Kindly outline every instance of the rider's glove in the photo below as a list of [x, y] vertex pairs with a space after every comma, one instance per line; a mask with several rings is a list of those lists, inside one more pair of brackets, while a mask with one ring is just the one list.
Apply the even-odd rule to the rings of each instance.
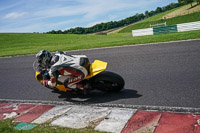
[[48, 73], [44, 73], [44, 80], [50, 79], [50, 77]]
[[48, 80], [43, 80], [43, 84], [45, 87], [49, 87], [48, 82]]

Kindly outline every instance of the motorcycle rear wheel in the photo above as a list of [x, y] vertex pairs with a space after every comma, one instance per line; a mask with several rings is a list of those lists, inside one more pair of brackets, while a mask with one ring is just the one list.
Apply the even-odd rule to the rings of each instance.
[[121, 90], [122, 89], [123, 89], [125, 83], [123, 78], [119, 75], [115, 73], [107, 71], [103, 71], [105, 72], [102, 72], [91, 79], [92, 81], [92, 88], [103, 91], [110, 92], [116, 92]]

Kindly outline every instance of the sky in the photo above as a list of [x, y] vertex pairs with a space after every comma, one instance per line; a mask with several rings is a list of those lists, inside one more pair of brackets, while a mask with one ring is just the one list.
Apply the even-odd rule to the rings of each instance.
[[143, 13], [148, 10], [149, 11], [154, 10], [158, 7], [162, 7], [174, 2], [177, 4], [178, 0], [0, 0], [0, 33], [14, 32], [21, 33], [43, 32], [47, 32], [53, 30], [66, 30], [71, 28], [80, 27], [90, 27], [96, 24], [104, 22], [114, 21], [118, 21], [134, 15], [137, 13]]

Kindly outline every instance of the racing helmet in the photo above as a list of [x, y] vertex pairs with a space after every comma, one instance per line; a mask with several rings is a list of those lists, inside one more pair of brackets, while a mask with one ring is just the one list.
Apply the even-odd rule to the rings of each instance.
[[50, 52], [46, 50], [43, 50], [39, 51], [36, 55], [36, 59], [38, 64], [43, 67], [47, 67], [49, 64], [51, 60], [52, 56]]

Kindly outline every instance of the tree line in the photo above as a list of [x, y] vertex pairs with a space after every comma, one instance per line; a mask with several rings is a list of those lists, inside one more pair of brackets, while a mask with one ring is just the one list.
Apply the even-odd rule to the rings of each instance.
[[[53, 30], [46, 33], [51, 34], [87, 34], [92, 33], [99, 32], [111, 29], [128, 25], [132, 23], [134, 23], [140, 21], [144, 19], [155, 15], [172, 9], [178, 7], [179, 7], [180, 3], [172, 3], [168, 5], [163, 7], [157, 7], [156, 10], [149, 11], [145, 11], [145, 13], [138, 14], [138, 13], [133, 16], [117, 21], [113, 21], [104, 23], [97, 24], [91, 27], [86, 28], [82, 27], [71, 28], [67, 30], [61, 31], [63, 30], [56, 30], [58, 31]], [[182, 5], [182, 2], [181, 3]]]
[[196, 1], [198, 6], [200, 4], [200, 0], [178, 0], [179, 5], [189, 4], [190, 2], [191, 6], [192, 7], [193, 7], [192, 3]]

